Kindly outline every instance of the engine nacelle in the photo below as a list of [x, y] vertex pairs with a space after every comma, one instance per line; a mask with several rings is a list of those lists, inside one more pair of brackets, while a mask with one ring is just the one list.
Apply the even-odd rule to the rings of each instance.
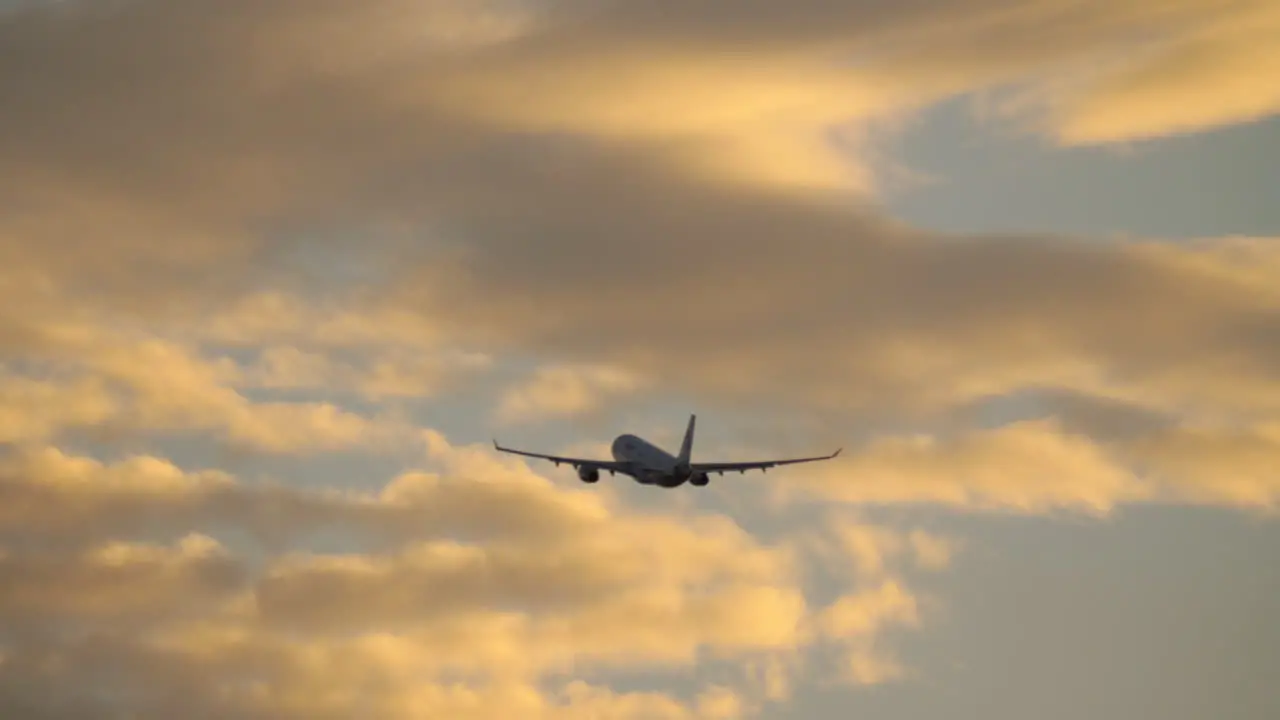
[[699, 473], [692, 476], [689, 481], [691, 485], [699, 487], [707, 486], [709, 482], [709, 476], [705, 473]]
[[578, 472], [579, 477], [583, 482], [590, 483], [596, 483], [599, 479], [599, 472], [598, 468], [590, 467], [579, 467]]

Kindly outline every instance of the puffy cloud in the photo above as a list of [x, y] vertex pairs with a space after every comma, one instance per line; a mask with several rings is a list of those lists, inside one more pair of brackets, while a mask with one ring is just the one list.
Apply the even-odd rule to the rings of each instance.
[[40, 380], [28, 377], [0, 374], [0, 442], [26, 442], [43, 440], [66, 428], [100, 425], [117, 413], [117, 404], [102, 382], [94, 378], [81, 378], [67, 382]]
[[[808, 626], [813, 638], [836, 658], [833, 680], [868, 686], [904, 678], [908, 671], [881, 638], [887, 628], [918, 628], [926, 621], [928, 606], [903, 582], [904, 570], [909, 567], [919, 570], [932, 571], [946, 568], [961, 545], [958, 540], [918, 529], [906, 530], [891, 525], [866, 522], [846, 513], [832, 513], [820, 527], [800, 535], [797, 542], [824, 572], [842, 580], [847, 589], [808, 620]], [[774, 673], [784, 672], [780, 667]]]
[[[0, 411], [0, 439], [12, 442], [47, 442], [74, 430], [120, 435], [209, 434], [235, 449], [275, 453], [294, 453], [394, 447], [412, 443], [414, 434], [407, 422], [383, 411], [372, 416], [343, 408], [342, 403], [426, 398], [491, 368], [491, 357], [443, 346], [421, 317], [356, 302], [307, 305], [297, 296], [275, 294], [243, 296], [200, 325], [160, 322], [140, 323], [118, 315], [78, 312], [64, 305], [47, 318], [24, 319], [24, 331], [0, 348], [0, 359], [11, 361], [0, 369], [0, 395], [8, 400]], [[57, 292], [49, 298], [57, 306]]]
[[[831, 526], [814, 542], [765, 544], [722, 517], [638, 515], [601, 493], [575, 492], [393, 416], [358, 414], [327, 398], [336, 391], [375, 401], [432, 394], [463, 371], [514, 356], [545, 369], [509, 397], [507, 414], [584, 411], [643, 382], [731, 404], [760, 401], [829, 411], [831, 434], [882, 435], [886, 426], [929, 426], [925, 439], [881, 438], [827, 466], [796, 471], [807, 491], [847, 502], [940, 502], [954, 507], [1105, 512], [1121, 503], [1165, 500], [1271, 506], [1277, 493], [1262, 472], [1273, 444], [1277, 256], [1273, 240], [1093, 245], [1056, 237], [941, 237], [904, 228], [869, 205], [879, 182], [875, 143], [907, 114], [944, 97], [1010, 84], [1026, 90], [1046, 129], [1069, 142], [1140, 137], [1256, 117], [1275, 110], [1267, 79], [1222, 83], [1246, 57], [1265, 68], [1271, 12], [1264, 4], [959, 1], [940, 3], [541, 3], [133, 0], [121, 3], [29, 3], [0, 15], [0, 94], [7, 99], [0, 159], [0, 439], [20, 445], [0, 463], [0, 571], [27, 582], [0, 593], [0, 713], [88, 718], [126, 707], [141, 717], [726, 717], [787, 697], [800, 678], [802, 650], [835, 645], [845, 679], [873, 683], [903, 672], [879, 641], [885, 630], [921, 622], [901, 562], [945, 566], [951, 542], [879, 527]], [[437, 470], [406, 470], [376, 492], [329, 492], [244, 483], [220, 471], [187, 471], [150, 453], [104, 462], [46, 446], [90, 429], [109, 445], [122, 434], [193, 435], [264, 452], [423, 447]], [[709, 661], [737, 664], [750, 687], [707, 686], [687, 700], [562, 679], [652, 667], [693, 674]], [[934, 429], [975, 405], [1021, 391], [1069, 417], [968, 433]], [[826, 606], [795, 575], [796, 555], [816, 548], [852, 568], [856, 586]], [[1116, 61], [1140, 33], [1154, 50]], [[259, 397], [286, 391], [311, 395], [298, 403]], [[338, 534], [348, 552], [321, 552]]]
[[27, 624], [16, 631], [34, 631], [34, 622], [75, 618], [91, 623], [99, 622], [119, 626], [154, 623], [163, 614], [198, 614], [209, 611], [242, 585], [245, 572], [216, 541], [201, 535], [188, 535], [172, 548], [111, 542], [66, 557], [58, 553], [19, 553], [0, 556], [0, 574], [5, 578], [0, 595], [0, 615], [10, 618], [22, 617]]
[[136, 341], [105, 337], [101, 342], [85, 343], [65, 359], [47, 359], [38, 366], [52, 378], [40, 379], [27, 375], [0, 376], [0, 393], [13, 400], [0, 415], [0, 438], [8, 441], [46, 442], [69, 430], [86, 428], [121, 433], [214, 433], [232, 447], [276, 453], [386, 446], [406, 443], [411, 436], [409, 429], [391, 420], [364, 417], [327, 402], [253, 402], [233, 386], [243, 383], [244, 371], [227, 357], [207, 359], [187, 347], [154, 337]]
[[884, 618], [893, 618], [896, 623], [913, 624], [918, 623], [918, 614], [914, 598], [895, 582], [888, 581], [873, 590], [843, 597], [825, 610], [819, 622], [824, 633], [834, 638], [844, 638], [868, 635], [877, 631]]
[[[794, 545], [765, 545], [723, 515], [672, 516], [637, 513], [583, 492], [561, 490], [511, 464], [506, 474], [466, 475], [444, 490], [441, 479], [404, 475], [379, 493], [365, 495], [243, 486], [222, 473], [183, 471], [161, 459], [140, 457], [112, 465], [51, 451], [12, 460], [0, 477], [7, 512], [0, 515], [0, 573], [8, 579], [0, 596], [0, 706], [57, 713], [56, 687], [84, 687], [78, 710], [90, 714], [125, 710], [160, 718], [182, 696], [197, 716], [233, 713], [262, 718], [341, 717], [362, 709], [412, 718], [522, 711], [532, 716], [738, 718], [781, 694], [776, 686], [788, 658], [817, 642], [865, 644], [904, 622], [902, 612], [868, 611], [849, 598], [825, 608], [810, 602]], [[689, 699], [587, 684], [594, 673], [620, 677], [636, 670], [695, 673], [706, 663], [728, 663], [748, 671], [764, 659], [775, 687], [706, 685]], [[354, 534], [351, 553], [306, 551], [308, 535], [336, 530]], [[446, 468], [482, 468], [474, 458], [436, 437], [432, 452]], [[263, 535], [265, 526], [278, 531], [277, 541], [252, 550], [241, 538]], [[202, 526], [225, 542], [191, 531]]]
[[884, 627], [898, 625], [912, 627], [921, 623], [916, 599], [897, 582], [889, 580], [874, 588], [843, 596], [823, 611], [817, 622], [826, 637], [845, 642], [843, 678], [859, 684], [879, 684], [902, 676], [904, 671], [897, 661], [877, 648], [875, 639]]
[[553, 536], [605, 521], [609, 509], [596, 494], [560, 490], [544, 479], [516, 468], [498, 472], [448, 456], [439, 461], [448, 472], [407, 471], [395, 477], [376, 493], [313, 491], [277, 484], [244, 484], [221, 470], [185, 471], [162, 458], [140, 455], [108, 463], [46, 447], [8, 454], [0, 465], [0, 532], [11, 538], [87, 542], [99, 537], [138, 538], [198, 528], [211, 532], [228, 524], [266, 543], [291, 543], [329, 526], [346, 527], [383, 544], [404, 542], [411, 538], [440, 537], [472, 538]]

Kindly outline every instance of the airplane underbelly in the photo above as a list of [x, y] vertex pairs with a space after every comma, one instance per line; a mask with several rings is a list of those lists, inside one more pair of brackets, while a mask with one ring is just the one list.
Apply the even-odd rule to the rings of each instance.
[[631, 474], [636, 480], [643, 484], [650, 485], [658, 485], [663, 484], [669, 480], [669, 473], [662, 471], [664, 470], [645, 467], [639, 467]]
[[642, 484], [668, 486], [672, 480], [671, 473], [675, 466], [676, 459], [650, 443], [634, 436], [622, 436], [615, 441], [613, 452], [615, 460], [629, 464], [634, 468], [633, 477]]

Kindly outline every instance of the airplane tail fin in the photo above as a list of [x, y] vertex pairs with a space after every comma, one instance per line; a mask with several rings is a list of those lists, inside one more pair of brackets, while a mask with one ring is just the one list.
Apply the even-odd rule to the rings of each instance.
[[687, 465], [690, 461], [695, 429], [696, 415], [691, 415], [683, 439], [678, 459], [682, 465]]

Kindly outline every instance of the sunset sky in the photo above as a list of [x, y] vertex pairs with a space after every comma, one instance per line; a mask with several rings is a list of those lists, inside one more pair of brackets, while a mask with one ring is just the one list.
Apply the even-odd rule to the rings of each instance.
[[[946, 720], [1272, 720], [1280, 715], [1280, 2], [1267, 0], [0, 0], [0, 717], [18, 720], [197, 719]], [[494, 453], [491, 438], [524, 449], [607, 458], [613, 436], [631, 431], [675, 451], [690, 412], [699, 415], [694, 460], [752, 460], [845, 450], [837, 460], [662, 491], [610, 476], [587, 486], [570, 469]]]

